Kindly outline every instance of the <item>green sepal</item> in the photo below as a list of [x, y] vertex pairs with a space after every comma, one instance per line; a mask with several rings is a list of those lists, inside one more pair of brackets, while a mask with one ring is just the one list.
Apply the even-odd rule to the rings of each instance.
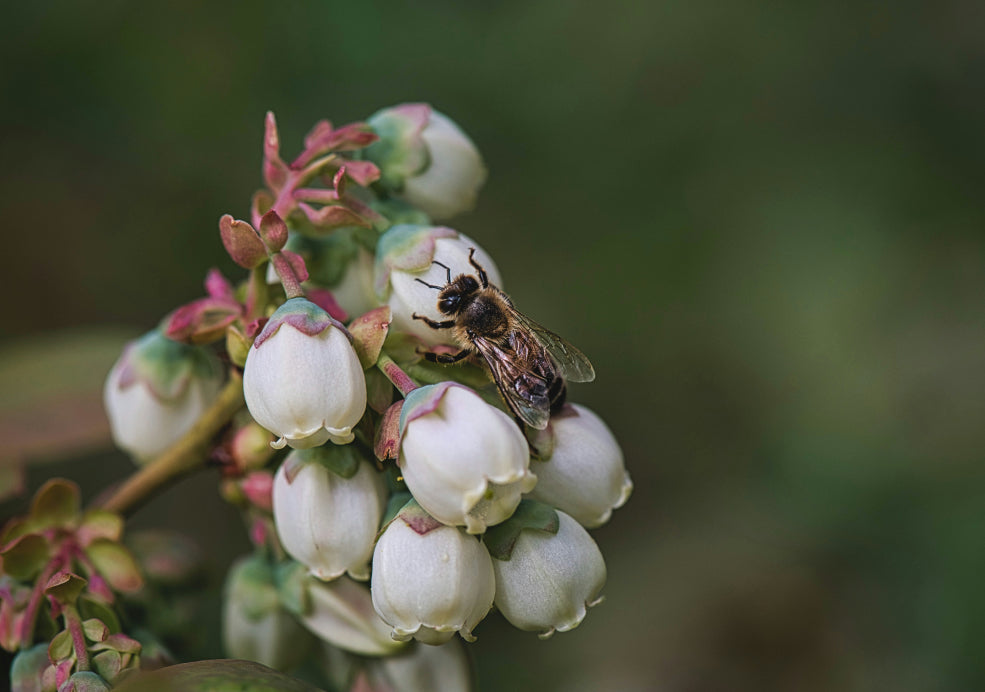
[[43, 671], [50, 665], [47, 643], [40, 643], [30, 648], [22, 650], [14, 657], [10, 670], [10, 684], [12, 692], [24, 692], [41, 689], [40, 682]]
[[483, 537], [483, 541], [492, 557], [502, 561], [509, 560], [521, 531], [526, 530], [534, 530], [555, 535], [559, 529], [559, 518], [555, 509], [548, 505], [524, 498], [520, 503], [513, 515], [504, 522], [495, 526], [488, 528]]
[[70, 632], [66, 629], [59, 632], [51, 641], [48, 647], [48, 656], [52, 662], [56, 662], [64, 660], [73, 654], [73, 644]]
[[343, 445], [327, 444], [318, 447], [296, 451], [301, 463], [315, 463], [320, 465], [344, 479], [352, 478], [358, 471], [362, 457], [358, 450], [352, 445]]
[[87, 584], [87, 580], [75, 574], [66, 571], [62, 571], [52, 576], [44, 587], [44, 593], [51, 598], [63, 605], [74, 605]]
[[93, 642], [102, 642], [111, 634], [106, 624], [96, 618], [91, 618], [83, 621], [82, 626], [86, 639]]
[[255, 554], [236, 564], [229, 573], [227, 583], [230, 600], [241, 606], [246, 616], [252, 620], [259, 620], [279, 607], [279, 599], [274, 570], [267, 560], [259, 554]]
[[127, 678], [125, 682], [114, 688], [115, 692], [319, 692], [318, 688], [255, 662], [224, 659], [198, 661], [170, 666], [154, 671]]
[[112, 650], [105, 650], [92, 657], [91, 663], [96, 672], [104, 679], [111, 681], [120, 673], [123, 667], [123, 657], [118, 651]]
[[49, 558], [50, 548], [47, 540], [41, 534], [28, 534], [20, 537], [12, 543], [1, 553], [3, 560], [3, 571], [19, 581], [28, 581], [38, 574]]
[[111, 688], [107, 681], [95, 672], [89, 671], [78, 671], [73, 673], [65, 685], [59, 688], [60, 689], [72, 692], [109, 692]]
[[277, 565], [274, 569], [274, 580], [281, 605], [290, 612], [299, 616], [308, 614], [311, 610], [311, 602], [307, 587], [308, 577], [308, 571], [302, 564], [292, 561], [287, 561]]
[[394, 494], [389, 498], [387, 505], [380, 524], [380, 531], [382, 531], [397, 515], [401, 510], [413, 500], [413, 496], [410, 492], [402, 491]]
[[99, 538], [107, 539], [113, 541], [119, 541], [123, 531], [123, 521], [120, 515], [102, 509], [93, 509], [88, 511], [83, 515], [82, 522], [77, 532], [77, 536], [80, 542], [84, 546]]
[[367, 395], [367, 404], [370, 408], [378, 413], [383, 414], [393, 402], [393, 386], [389, 379], [378, 369], [372, 368], [364, 372], [366, 381]]
[[94, 644], [89, 648], [93, 651], [113, 650], [125, 654], [139, 654], [141, 649], [141, 645], [139, 641], [126, 635], [121, 633], [117, 633], [109, 636], [103, 641]]
[[127, 593], [139, 590], [143, 585], [143, 580], [139, 568], [130, 552], [122, 544], [103, 538], [99, 538], [90, 543], [85, 549], [85, 553], [95, 566], [97, 570], [107, 581], [114, 590]]

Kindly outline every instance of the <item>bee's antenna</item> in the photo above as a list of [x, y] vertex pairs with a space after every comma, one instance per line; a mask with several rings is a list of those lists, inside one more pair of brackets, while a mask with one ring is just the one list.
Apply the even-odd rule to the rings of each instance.
[[432, 260], [432, 264], [436, 264], [446, 269], [446, 282], [451, 284], [451, 279], [450, 268], [446, 265], [436, 260]]
[[426, 282], [419, 278], [415, 278], [415, 281], [419, 282], [433, 289], [440, 290], [438, 291], [442, 290], [442, 287], [440, 286], [433, 285]]

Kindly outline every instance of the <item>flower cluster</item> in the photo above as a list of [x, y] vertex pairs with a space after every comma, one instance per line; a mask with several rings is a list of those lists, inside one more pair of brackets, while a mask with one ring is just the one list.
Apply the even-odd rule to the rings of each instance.
[[[403, 104], [341, 128], [318, 122], [293, 162], [282, 159], [276, 121], [268, 114], [264, 136], [263, 188], [253, 195], [249, 221], [226, 215], [219, 220], [220, 239], [232, 260], [249, 273], [237, 284], [212, 269], [205, 281], [207, 295], [176, 309], [153, 331], [127, 347], [106, 382], [105, 402], [115, 440], [141, 465], [178, 468], [202, 448], [221, 471], [221, 496], [243, 510], [256, 551], [229, 569], [223, 630], [228, 654], [286, 671], [313, 655], [327, 662], [332, 686], [344, 689], [426, 689], [427, 681], [442, 680], [442, 689], [469, 689], [469, 673], [458, 638], [474, 641], [473, 630], [494, 607], [515, 627], [545, 636], [575, 628], [601, 596], [607, 568], [588, 529], [601, 526], [633, 489], [618, 444], [602, 420], [587, 408], [565, 402], [565, 366], [546, 343], [535, 366], [509, 326], [483, 336], [490, 320], [454, 329], [459, 298], [446, 298], [443, 289], [463, 274], [499, 296], [502, 279], [494, 260], [473, 240], [452, 227], [435, 225], [472, 208], [487, 174], [478, 150], [457, 125], [425, 104]], [[471, 338], [495, 339], [501, 358], [515, 360], [516, 380], [490, 370]], [[528, 391], [547, 426], [532, 430], [500, 392]], [[109, 501], [109, 507], [128, 507], [128, 496]]]

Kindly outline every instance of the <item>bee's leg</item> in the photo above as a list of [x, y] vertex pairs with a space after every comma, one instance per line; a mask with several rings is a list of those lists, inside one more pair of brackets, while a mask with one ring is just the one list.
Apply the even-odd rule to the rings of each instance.
[[434, 289], [438, 290], [442, 290], [442, 287], [428, 283], [419, 278], [415, 278], [415, 281], [419, 282], [428, 287]]
[[482, 288], [486, 288], [489, 286], [487, 275], [484, 269], [474, 258], [475, 248], [470, 248], [469, 261], [472, 266], [477, 270]]
[[453, 355], [444, 353], [437, 353], [429, 351], [423, 352], [423, 356], [430, 362], [434, 362], [446, 364], [455, 363], [469, 356], [472, 352], [471, 350], [467, 349]]
[[434, 329], [448, 329], [455, 326], [455, 320], [450, 320], [439, 322], [433, 320], [425, 316], [413, 313], [411, 318], [424, 321], [429, 326]]
[[435, 264], [442, 267], [446, 269], [446, 283], [450, 284], [452, 280], [451, 277], [451, 272], [450, 268], [446, 265], [436, 260], [432, 260], [432, 264]]

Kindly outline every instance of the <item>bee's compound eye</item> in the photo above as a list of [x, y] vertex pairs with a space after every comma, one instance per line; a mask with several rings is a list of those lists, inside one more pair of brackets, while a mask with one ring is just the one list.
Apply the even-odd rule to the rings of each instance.
[[441, 299], [438, 304], [438, 309], [445, 314], [453, 314], [456, 310], [460, 301], [460, 297], [457, 295], [452, 295]]

